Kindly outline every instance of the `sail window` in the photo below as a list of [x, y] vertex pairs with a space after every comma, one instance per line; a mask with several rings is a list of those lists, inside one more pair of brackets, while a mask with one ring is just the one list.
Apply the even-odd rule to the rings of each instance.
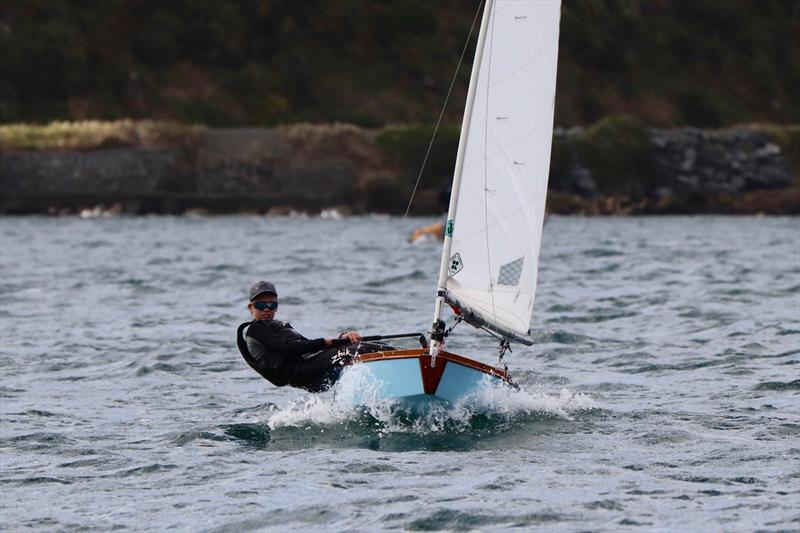
[[521, 277], [522, 267], [524, 260], [524, 256], [501, 266], [498, 277], [498, 285], [514, 286], [518, 285]]

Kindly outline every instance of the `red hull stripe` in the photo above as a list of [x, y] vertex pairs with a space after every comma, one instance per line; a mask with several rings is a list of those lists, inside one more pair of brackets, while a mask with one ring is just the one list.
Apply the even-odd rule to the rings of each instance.
[[435, 394], [442, 377], [447, 361], [446, 359], [442, 358], [437, 361], [435, 367], [431, 365], [431, 357], [426, 355], [421, 355], [419, 358], [419, 362], [423, 384], [424, 392], [431, 395]]

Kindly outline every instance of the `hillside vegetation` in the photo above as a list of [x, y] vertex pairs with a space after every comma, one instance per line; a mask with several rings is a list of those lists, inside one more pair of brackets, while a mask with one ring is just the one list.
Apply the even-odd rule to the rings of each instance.
[[[27, 0], [7, 2], [0, 11], [0, 122], [49, 122], [55, 120], [153, 119], [220, 126], [270, 126], [282, 123], [343, 121], [371, 127], [395, 123], [431, 123], [436, 119], [479, 4], [477, 0], [238, 0]], [[800, 1], [789, 0], [563, 0], [556, 122], [560, 126], [589, 125], [608, 115], [633, 115], [646, 125], [719, 127], [743, 122], [800, 123]], [[459, 123], [469, 72], [463, 65], [445, 120], [453, 125]]]

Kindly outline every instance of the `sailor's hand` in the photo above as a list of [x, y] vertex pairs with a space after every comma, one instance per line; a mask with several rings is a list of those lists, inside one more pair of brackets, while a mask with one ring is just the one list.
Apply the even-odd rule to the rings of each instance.
[[352, 343], [356, 343], [360, 342], [362, 337], [359, 333], [355, 332], [345, 331], [340, 334], [338, 338], [347, 339]]

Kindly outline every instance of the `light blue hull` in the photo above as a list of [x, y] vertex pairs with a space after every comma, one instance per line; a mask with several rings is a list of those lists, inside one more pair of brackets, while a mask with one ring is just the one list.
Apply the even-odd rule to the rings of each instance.
[[427, 403], [455, 404], [479, 393], [482, 388], [505, 384], [510, 387], [514, 386], [504, 372], [453, 354], [442, 354], [436, 360], [435, 366], [430, 366], [430, 357], [419, 349], [395, 353], [387, 352], [362, 356], [366, 359], [355, 363], [352, 367], [345, 370], [345, 374], [352, 373], [357, 375], [360, 382], [351, 395], [355, 404], [362, 404], [377, 400], [398, 400], [414, 404]]

